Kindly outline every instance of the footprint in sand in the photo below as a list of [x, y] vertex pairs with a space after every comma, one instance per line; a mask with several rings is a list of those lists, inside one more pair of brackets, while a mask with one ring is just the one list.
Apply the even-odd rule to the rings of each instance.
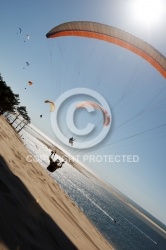
[[17, 155], [15, 155], [18, 160], [21, 160], [21, 156], [20, 156], [16, 154]]
[[[12, 160], [11, 161], [15, 168], [19, 168], [19, 166], [14, 162], [16, 161]], [[10, 161], [9, 160], [9, 162], [10, 162]]]
[[16, 149], [12, 149], [13, 152], [15, 156], [18, 160], [21, 160], [22, 159], [21, 156], [20, 152], [15, 150]]

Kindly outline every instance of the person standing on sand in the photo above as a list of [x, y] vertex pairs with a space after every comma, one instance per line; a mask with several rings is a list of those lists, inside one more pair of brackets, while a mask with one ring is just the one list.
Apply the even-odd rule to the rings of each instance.
[[54, 162], [52, 158], [51, 157], [53, 155], [55, 155], [55, 152], [52, 151], [50, 156], [49, 155], [49, 160], [50, 162], [48, 168], [47, 166], [47, 170], [50, 172], [53, 172], [59, 168], [61, 168], [65, 162], [66, 161], [60, 162], [60, 160], [58, 159], [55, 161]]

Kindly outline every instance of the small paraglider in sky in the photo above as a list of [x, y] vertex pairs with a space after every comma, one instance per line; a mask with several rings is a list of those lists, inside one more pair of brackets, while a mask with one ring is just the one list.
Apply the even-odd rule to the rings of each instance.
[[[23, 29], [19, 28], [20, 33], [23, 31], [21, 30]], [[17, 34], [18, 34], [18, 33], [17, 32]]]
[[[28, 41], [30, 38], [30, 37], [27, 33], [26, 38]], [[26, 40], [23, 41], [26, 42]]]
[[[26, 63], [27, 68], [30, 64], [29, 62], [26, 62]], [[22, 68], [25, 69], [25, 67]]]
[[42, 118], [42, 115], [40, 115], [40, 118]]
[[50, 112], [53, 112], [55, 110], [55, 106], [54, 102], [53, 102], [49, 100], [45, 100], [45, 103], [49, 103], [50, 105]]
[[30, 81], [28, 81], [28, 84], [30, 85], [34, 84]]
[[19, 32], [17, 32], [17, 34], [21, 34], [22, 30], [23, 29], [19, 28]]
[[[33, 83], [32, 81], [28, 81], [28, 85], [30, 86], [34, 84]], [[26, 89], [26, 88], [25, 87], [25, 89]]]
[[108, 126], [110, 123], [110, 117], [106, 109], [104, 108], [96, 102], [88, 100], [87, 101], [83, 101], [78, 103], [76, 106], [76, 108], [80, 108], [93, 107], [93, 108], [101, 110], [103, 115], [103, 124], [104, 126]]

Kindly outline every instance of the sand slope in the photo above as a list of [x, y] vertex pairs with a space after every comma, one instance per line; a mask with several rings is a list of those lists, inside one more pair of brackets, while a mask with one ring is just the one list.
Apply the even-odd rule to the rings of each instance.
[[29, 249], [46, 249], [50, 250], [63, 249], [78, 249], [83, 250], [100, 249], [104, 250], [113, 249], [109, 244], [94, 227], [87, 218], [75, 205], [48, 174], [38, 163], [30, 163], [26, 161], [26, 157], [29, 153], [17, 136], [14, 130], [7, 122], [4, 117], [0, 117], [0, 249]]

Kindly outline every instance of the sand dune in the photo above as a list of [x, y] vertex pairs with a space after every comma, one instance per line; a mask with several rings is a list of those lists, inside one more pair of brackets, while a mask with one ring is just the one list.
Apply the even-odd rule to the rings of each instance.
[[83, 250], [100, 249], [105, 250], [113, 249], [81, 211], [70, 199], [48, 174], [46, 170], [42, 168], [37, 162], [27, 162], [26, 157], [29, 153], [11, 126], [7, 122], [4, 117], [0, 117], [0, 249], [14, 249], [18, 250], [23, 249], [50, 249], [48, 250], [55, 249], [78, 249]]

